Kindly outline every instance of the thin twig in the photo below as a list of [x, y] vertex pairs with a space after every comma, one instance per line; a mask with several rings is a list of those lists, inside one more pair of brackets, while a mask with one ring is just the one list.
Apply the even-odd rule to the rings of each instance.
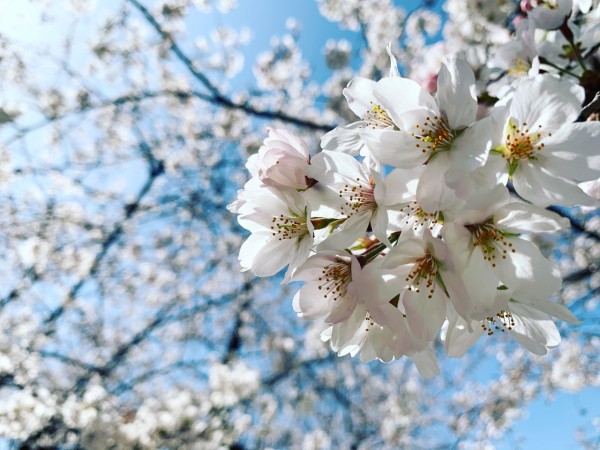
[[139, 11], [160, 36], [164, 42], [168, 44], [170, 49], [189, 71], [210, 93], [210, 101], [215, 104], [231, 109], [241, 110], [257, 117], [268, 118], [278, 120], [317, 131], [328, 131], [336, 127], [336, 125], [330, 124], [322, 124], [292, 116], [280, 111], [273, 111], [257, 109], [247, 103], [237, 103], [221, 93], [217, 87], [211, 82], [205, 74], [196, 69], [193, 62], [184, 52], [174, 39], [172, 35], [165, 31], [149, 10], [136, 0], [126, 0]]
[[592, 101], [582, 108], [581, 112], [577, 120], [579, 122], [585, 121], [589, 116], [596, 112], [600, 111], [600, 91], [598, 91]]

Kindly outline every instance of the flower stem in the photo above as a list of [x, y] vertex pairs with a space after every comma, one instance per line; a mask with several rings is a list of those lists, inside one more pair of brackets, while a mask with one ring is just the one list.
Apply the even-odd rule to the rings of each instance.
[[[357, 258], [362, 266], [363, 267], [382, 253], [387, 247], [385, 243], [380, 243], [375, 245], [368, 250]], [[389, 239], [392, 244], [396, 242], [400, 236], [400, 232], [395, 232], [390, 235]]]
[[578, 47], [575, 43], [574, 37], [573, 33], [568, 26], [566, 18], [564, 22], [559, 29], [569, 44], [573, 53], [573, 55], [583, 70], [586, 71], [587, 69], [585, 63]]
[[544, 58], [540, 58], [540, 62], [544, 64], [552, 67], [558, 70], [562, 73], [569, 75], [578, 79], [580, 78], [579, 76], [567, 69], [559, 67], [559, 66], [551, 62]]

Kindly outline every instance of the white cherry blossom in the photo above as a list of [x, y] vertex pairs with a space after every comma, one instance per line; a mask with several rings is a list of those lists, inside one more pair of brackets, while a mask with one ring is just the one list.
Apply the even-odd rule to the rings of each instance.
[[560, 335], [553, 320], [552, 316], [571, 323], [578, 323], [577, 319], [563, 306], [546, 299], [533, 299], [528, 291], [498, 290], [494, 302], [490, 307], [485, 317], [478, 321], [474, 321], [470, 324], [449, 306], [447, 311], [449, 323], [444, 337], [447, 354], [452, 357], [461, 357], [483, 335], [491, 336], [500, 333], [509, 333], [526, 349], [535, 354], [541, 355], [546, 354], [548, 350], [559, 345], [561, 340]]
[[600, 175], [600, 156], [597, 151], [600, 137], [600, 122], [572, 123], [579, 115], [584, 93], [582, 88], [564, 79], [558, 79], [548, 75], [540, 75], [519, 83], [507, 105], [498, 106], [492, 113], [496, 120], [489, 120], [494, 127], [493, 133], [494, 151], [490, 153], [490, 160], [502, 157], [505, 161], [504, 172], [509, 175], [518, 194], [538, 206], [557, 204], [567, 206], [596, 204], [595, 200], [588, 196], [578, 187], [576, 183], [597, 179]]
[[400, 241], [387, 255], [382, 267], [388, 270], [397, 277], [402, 310], [405, 312], [411, 333], [420, 340], [431, 341], [436, 337], [445, 318], [446, 302], [452, 301], [456, 309], [461, 311], [461, 315], [471, 318], [473, 305], [465, 288], [457, 273], [450, 254], [445, 244], [439, 239], [433, 237], [429, 231], [425, 230], [423, 239], [408, 239]]
[[313, 242], [313, 234], [314, 228], [310, 220], [310, 210], [304, 199], [300, 194], [293, 191], [282, 191], [264, 186], [263, 188], [247, 192], [243, 195], [244, 203], [237, 207], [239, 225], [252, 232], [240, 249], [239, 259], [243, 270], [251, 270], [256, 276], [268, 276], [273, 275], [289, 264], [288, 278], [294, 269], [306, 261], [309, 255]]
[[490, 191], [479, 191], [468, 198], [459, 210], [447, 215], [450, 222], [445, 223], [442, 232], [460, 270], [462, 279], [476, 302], [478, 311], [485, 310], [493, 303], [498, 285], [504, 285], [514, 289], [520, 288], [540, 297], [548, 297], [560, 288], [561, 280], [550, 262], [543, 257], [535, 245], [529, 241], [519, 238], [521, 233], [557, 231], [568, 226], [568, 221], [549, 211], [519, 202], [510, 202], [508, 190], [503, 186], [498, 186]]
[[370, 223], [374, 235], [382, 242], [389, 246], [388, 234], [389, 210], [401, 210], [407, 204], [410, 197], [409, 193], [403, 194], [406, 190], [406, 177], [394, 171], [383, 179], [378, 169], [364, 161], [360, 163], [350, 155], [324, 150], [313, 158], [308, 175], [319, 182], [314, 188], [307, 191], [307, 196], [312, 204], [325, 205], [344, 221], [335, 233], [323, 243], [331, 247], [346, 247], [365, 234]]

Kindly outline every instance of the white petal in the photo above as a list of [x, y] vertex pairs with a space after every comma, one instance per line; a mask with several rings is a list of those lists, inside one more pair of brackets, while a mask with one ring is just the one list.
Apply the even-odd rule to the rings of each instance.
[[486, 162], [493, 143], [493, 136], [492, 134], [495, 130], [494, 117], [490, 116], [482, 119], [472, 124], [454, 139], [450, 152], [453, 157], [454, 166], [450, 169], [463, 169], [471, 172], [483, 166]]
[[517, 202], [513, 202], [501, 207], [494, 216], [494, 221], [499, 229], [513, 233], [542, 232], [552, 232], [569, 227], [569, 220], [550, 211], [531, 205]]
[[[295, 254], [296, 240], [284, 239], [280, 239], [275, 236], [272, 236], [263, 241], [262, 233], [256, 233], [251, 236], [258, 235], [255, 243], [248, 245], [255, 249], [257, 242], [264, 242], [264, 246], [256, 254], [252, 262], [251, 269], [254, 274], [258, 276], [263, 277], [274, 275], [286, 266], [294, 258]], [[249, 249], [244, 249], [244, 253], [249, 252]], [[240, 257], [242, 254], [242, 250], [240, 250]]]
[[402, 297], [402, 302], [406, 311], [407, 319], [411, 333], [417, 338], [428, 341], [433, 341], [438, 334], [445, 318], [446, 302], [446, 297], [438, 285], [432, 294], [432, 298], [428, 298], [429, 290], [423, 285], [419, 293], [411, 290], [406, 290]]
[[484, 332], [478, 321], [468, 324], [467, 321], [454, 311], [449, 303], [447, 313], [449, 322], [444, 341], [446, 353], [449, 357], [462, 357], [475, 343]]
[[358, 121], [345, 126], [340, 126], [325, 134], [321, 139], [321, 148], [328, 150], [342, 152], [355, 156], [359, 154], [364, 144], [360, 135], [361, 130], [366, 126], [366, 122]]
[[494, 302], [496, 296], [498, 284], [498, 278], [493, 271], [489, 262], [485, 260], [480, 249], [476, 248], [472, 253], [465, 271], [461, 277], [468, 292], [474, 303], [471, 317], [465, 317], [466, 319], [472, 318], [483, 319], [482, 314], [489, 310]]
[[359, 117], [363, 119], [367, 112], [371, 110], [373, 102], [375, 98], [374, 90], [377, 83], [371, 80], [364, 78], [355, 78], [349, 82], [348, 86], [342, 91], [347, 100], [349, 108]]
[[557, 79], [550, 75], [542, 75], [522, 81], [516, 89], [510, 109], [511, 115], [523, 122], [526, 122], [529, 129], [536, 130], [540, 124], [542, 130], [557, 130], [566, 123], [572, 122], [578, 117], [583, 100], [584, 92], [583, 88], [565, 79]]
[[414, 363], [420, 375], [424, 378], [430, 378], [439, 375], [440, 371], [436, 361], [435, 354], [431, 348], [427, 348], [426, 350], [412, 354], [409, 357]]
[[393, 248], [390, 251], [382, 264], [382, 268], [387, 269], [393, 269], [399, 266], [413, 263], [425, 254], [425, 245], [423, 241], [419, 239], [407, 239], [400, 242]]
[[[381, 197], [377, 200], [378, 204], [389, 206], [403, 204], [415, 200], [416, 189], [420, 178], [423, 171], [423, 167], [416, 167], [413, 169], [394, 169], [387, 175], [382, 184], [382, 190]], [[376, 195], [378, 194], [376, 185]]]
[[551, 136], [543, 140], [544, 146], [542, 153], [547, 156], [545, 166], [550, 171], [560, 176], [580, 182], [592, 180], [600, 177], [600, 122], [586, 122], [566, 124]]
[[387, 45], [386, 49], [388, 54], [390, 58], [390, 66], [389, 77], [400, 77], [400, 74], [398, 70], [396, 58], [394, 56], [391, 49], [391, 42]]
[[554, 323], [548, 315], [525, 305], [514, 302], [510, 302], [509, 307], [515, 322], [513, 329], [509, 331], [514, 338], [525, 348], [534, 354], [543, 355], [547, 353], [547, 348], [552, 348], [558, 346], [561, 341], [560, 335]]
[[310, 255], [311, 249], [313, 244], [313, 240], [311, 236], [307, 234], [304, 238], [303, 237], [297, 245], [295, 254], [292, 260], [289, 264], [289, 266], [285, 276], [283, 280], [282, 279], [282, 284], [286, 284], [290, 282], [293, 275], [296, 270], [305, 263]]
[[432, 161], [430, 161], [427, 165], [420, 179], [417, 189], [416, 195], [417, 201], [424, 211], [428, 213], [433, 213], [445, 209], [457, 200], [453, 190], [449, 189], [445, 182], [445, 174], [448, 169], [448, 152], [437, 155]]
[[500, 254], [496, 258], [496, 272], [501, 281], [507, 286], [514, 289], [521, 289], [536, 297], [545, 298], [550, 296], [560, 289], [562, 283], [560, 277], [554, 269], [553, 264], [543, 256], [535, 245], [528, 241], [516, 238], [512, 238], [507, 240], [514, 245], [512, 247], [513, 251], [508, 251], [505, 260]]
[[460, 273], [468, 265], [473, 249], [471, 245], [471, 233], [463, 226], [455, 223], [449, 222], [444, 224], [442, 231], [444, 239], [451, 253], [456, 264], [460, 269], [456, 270]]
[[325, 318], [325, 322], [334, 324], [342, 322], [346, 320], [351, 316], [354, 311], [357, 304], [357, 299], [350, 296], [345, 296], [333, 302], [333, 306], [330, 314]]
[[307, 283], [297, 292], [293, 300], [293, 307], [298, 316], [307, 319], [313, 320], [326, 317], [331, 311], [333, 301], [325, 299], [321, 292], [318, 289], [316, 283]]
[[567, 322], [577, 324], [581, 322], [572, 314], [570, 310], [563, 305], [555, 303], [546, 297], [533, 296], [527, 291], [520, 290], [514, 293], [513, 296], [520, 304], [525, 304], [533, 308]]
[[483, 294], [481, 298], [472, 298], [463, 281], [457, 274], [451, 271], [444, 270], [440, 273], [442, 278], [450, 299], [455, 310], [463, 317], [468, 320], [471, 320], [474, 316], [478, 317], [482, 315], [482, 311], [484, 307], [484, 301], [488, 301]]
[[398, 77], [388, 77], [377, 82], [374, 92], [376, 98], [383, 108], [388, 114], [396, 125], [401, 129], [408, 130], [409, 128], [405, 123], [406, 119], [404, 116], [408, 112], [420, 109], [432, 111], [434, 115], [439, 115], [439, 111], [436, 103], [432, 96], [417, 83], [409, 79]]
[[566, 206], [587, 205], [592, 206], [597, 204], [597, 201], [586, 194], [573, 182], [555, 175], [549, 172], [539, 165], [536, 161], [522, 160], [519, 164], [513, 176], [513, 185], [517, 193], [524, 198], [538, 206], [545, 207], [553, 204], [558, 205]]
[[552, 7], [547, 7], [544, 5], [538, 5], [528, 12], [528, 16], [533, 22], [537, 28], [541, 28], [547, 30], [553, 30], [559, 28], [565, 20], [571, 13], [573, 1], [571, 0], [557, 0], [556, 4]]
[[391, 130], [378, 130], [366, 129], [361, 134], [366, 146], [378, 160], [385, 164], [395, 167], [410, 169], [421, 165], [426, 162], [429, 156], [429, 152], [423, 152], [423, 148], [415, 147], [420, 142], [407, 132]]
[[388, 220], [388, 214], [386, 208], [380, 205], [375, 211], [371, 219], [371, 225], [374, 235], [383, 243], [390, 248], [392, 247], [391, 243], [388, 238], [387, 234]]
[[475, 121], [477, 110], [477, 100], [475, 88], [475, 78], [471, 68], [463, 57], [453, 57], [443, 64], [439, 72], [437, 82], [437, 91], [436, 95], [441, 112], [445, 113], [451, 129], [456, 130], [465, 128]]

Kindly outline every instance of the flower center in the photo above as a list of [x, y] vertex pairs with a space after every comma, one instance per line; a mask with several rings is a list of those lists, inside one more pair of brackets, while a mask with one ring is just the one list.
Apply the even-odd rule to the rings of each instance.
[[363, 119], [367, 123], [369, 127], [373, 129], [384, 128], [397, 128], [396, 126], [386, 111], [379, 105], [371, 101], [371, 110], [368, 111]]
[[483, 320], [481, 325], [484, 332], [487, 332], [487, 335], [493, 335], [495, 330], [499, 330], [502, 332], [513, 329], [515, 325], [514, 317], [510, 312], [505, 310], [502, 310], [494, 316], [490, 316]]
[[426, 226], [431, 230], [433, 230], [434, 226], [441, 221], [440, 212], [426, 213], [416, 201], [411, 201], [399, 210], [407, 216], [402, 220], [406, 225], [411, 224], [414, 231], [417, 231], [421, 228]]
[[324, 267], [322, 271], [321, 275], [318, 279], [319, 283], [318, 288], [322, 293], [325, 300], [331, 299], [335, 301], [342, 298], [346, 295], [348, 285], [351, 280], [351, 263], [346, 261], [341, 257], [337, 257], [335, 262]]
[[421, 258], [416, 260], [413, 267], [405, 279], [405, 281], [413, 283], [407, 288], [417, 293], [420, 293], [422, 283], [425, 282], [425, 289], [429, 290], [428, 298], [432, 298], [435, 288], [435, 281], [439, 268], [439, 262], [428, 252]]
[[374, 194], [375, 182], [371, 175], [368, 182], [357, 177], [356, 180], [357, 184], [353, 185], [345, 184], [339, 191], [339, 197], [344, 199], [345, 203], [340, 208], [341, 213], [349, 217], [356, 213], [360, 213], [366, 211], [372, 211], [376, 209], [377, 205]]
[[543, 138], [547, 136], [552, 136], [552, 132], [542, 132], [543, 125], [538, 125], [538, 130], [533, 131], [529, 129], [526, 122], [519, 124], [518, 120], [511, 116], [505, 129], [505, 140], [504, 145], [497, 149], [508, 162], [510, 167], [509, 170], [509, 176], [513, 174], [520, 160], [529, 159], [534, 159], [537, 152], [541, 151], [544, 147], [544, 143], [537, 143]]
[[423, 153], [431, 153], [430, 159], [436, 154], [441, 151], [450, 150], [453, 140], [456, 136], [456, 133], [450, 129], [446, 118], [435, 115], [433, 118], [427, 116], [423, 124], [416, 124], [414, 129], [411, 134], [418, 142], [414, 145]]
[[309, 233], [306, 220], [306, 217], [300, 217], [296, 216], [290, 217], [282, 214], [279, 216], [272, 216], [272, 224], [270, 228], [272, 232], [272, 236], [277, 236], [278, 240], [291, 239], [300, 239]]
[[516, 253], [512, 243], [507, 241], [505, 237], [506, 235], [504, 231], [498, 229], [493, 223], [493, 219], [488, 219], [486, 222], [472, 225], [466, 225], [466, 228], [470, 231], [474, 247], [479, 247], [483, 254], [485, 260], [490, 262], [493, 268], [497, 266], [495, 260], [497, 255], [501, 255], [502, 259], [506, 259], [509, 249], [512, 253]]
[[508, 70], [508, 74], [512, 76], [523, 76], [528, 74], [530, 67], [531, 69], [531, 64], [522, 58], [516, 58], [511, 61], [511, 65]]

